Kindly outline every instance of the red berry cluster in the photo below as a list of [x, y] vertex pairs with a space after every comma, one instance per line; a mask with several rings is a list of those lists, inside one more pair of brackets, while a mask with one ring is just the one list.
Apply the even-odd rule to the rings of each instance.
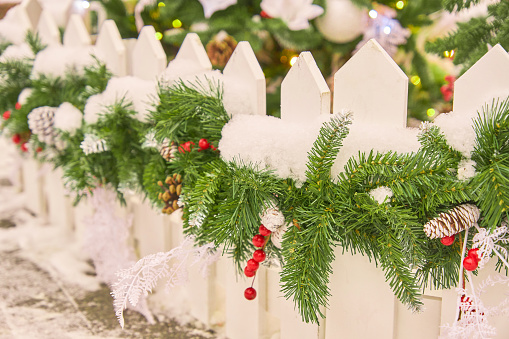
[[480, 260], [478, 252], [479, 248], [473, 248], [468, 251], [468, 255], [464, 258], [463, 263], [464, 268], [469, 271], [473, 271], [478, 268], [478, 264]]
[[[197, 151], [203, 151], [210, 148], [211, 149], [215, 151], [216, 151], [216, 148], [210, 143], [209, 143], [207, 139], [203, 138], [199, 140], [198, 144], [199, 150]], [[195, 143], [191, 141], [187, 141], [179, 146], [178, 148], [179, 152], [183, 153], [187, 152], [191, 152], [191, 150], [195, 147]]]
[[445, 80], [448, 84], [441, 86], [440, 90], [443, 96], [444, 101], [448, 102], [452, 100], [454, 89], [454, 83], [456, 79], [455, 77], [451, 75], [447, 75], [446, 77], [445, 75]]
[[[255, 276], [261, 262], [263, 262], [266, 258], [266, 254], [263, 250], [267, 242], [266, 237], [270, 235], [272, 231], [268, 230], [262, 223], [259, 228], [259, 233], [253, 237], [252, 242], [255, 247], [261, 248], [254, 251], [253, 258], [248, 260], [247, 264], [244, 270], [244, 274], [248, 277], [253, 277]], [[245, 290], [244, 295], [247, 300], [252, 300], [256, 298], [256, 290], [251, 286]], [[254, 284], [254, 277], [253, 281]]]
[[[11, 116], [12, 111], [8, 110], [3, 113], [3, 118], [4, 120], [8, 120]], [[15, 109], [18, 110], [22, 109], [21, 108], [21, 105], [18, 101], [15, 105]]]

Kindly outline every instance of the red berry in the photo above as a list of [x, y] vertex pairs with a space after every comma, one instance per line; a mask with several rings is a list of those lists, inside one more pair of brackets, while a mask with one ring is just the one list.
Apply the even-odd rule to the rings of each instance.
[[262, 224], [263, 225], [260, 225], [259, 229], [259, 233], [263, 236], [267, 236], [271, 234], [271, 231], [269, 230]]
[[15, 144], [19, 144], [21, 140], [21, 136], [18, 134], [16, 134], [12, 136], [12, 140]]
[[179, 146], [179, 150], [181, 153], [190, 152], [192, 148], [195, 144], [193, 142], [189, 141], [184, 143]]
[[11, 115], [11, 111], [5, 111], [3, 114], [3, 118], [4, 120], [8, 120], [9, 119]]
[[455, 240], [455, 235], [451, 235], [453, 236], [448, 236], [441, 238], [441, 243], [446, 246], [449, 246], [453, 244]]
[[464, 257], [463, 264], [464, 268], [469, 271], [473, 271], [478, 268], [478, 263], [475, 258], [468, 256], [465, 259]]
[[250, 267], [245, 267], [244, 272], [244, 273], [246, 276], [247, 277], [253, 277], [256, 273], [257, 272], [248, 268]]
[[199, 140], [199, 144], [198, 145], [200, 149], [201, 150], [205, 150], [209, 148], [210, 148], [210, 144], [209, 143], [207, 140], [208, 139], [203, 138]]
[[257, 247], [263, 247], [264, 243], [265, 243], [265, 239], [262, 235], [258, 234], [254, 236], [252, 240], [254, 246]]
[[449, 83], [454, 83], [455, 79], [456, 80], [455, 76], [451, 75], [448, 75], [444, 77], [444, 80]]
[[26, 142], [24, 143], [20, 146], [20, 148], [23, 152], [27, 152], [28, 151], [28, 147]]
[[476, 261], [477, 262], [481, 261], [480, 260], [478, 252], [479, 249], [477, 248], [473, 248], [468, 251], [468, 255], [466, 256], [474, 258]]
[[255, 289], [251, 287], [250, 287], [245, 290], [244, 295], [247, 300], [251, 300], [255, 299], [257, 294]]
[[247, 268], [250, 270], [255, 271], [259, 268], [259, 263], [253, 259], [249, 259], [251, 260], [248, 260], [247, 264]]
[[18, 110], [20, 110], [22, 106], [18, 101], [15, 105], [15, 109]]
[[253, 254], [253, 259], [257, 262], [263, 262], [266, 258], [266, 254], [263, 250], [259, 249], [260, 250], [256, 250]]
[[260, 16], [263, 18], [270, 18], [268, 19], [272, 18], [268, 13], [262, 10], [260, 13]]
[[43, 150], [42, 147], [37, 147], [36, 152], [39, 153]]

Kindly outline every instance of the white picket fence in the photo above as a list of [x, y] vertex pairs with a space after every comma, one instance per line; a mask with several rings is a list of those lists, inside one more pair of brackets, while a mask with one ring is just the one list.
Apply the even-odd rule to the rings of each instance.
[[[414, 315], [395, 298], [384, 278], [383, 272], [362, 256], [345, 254], [338, 247], [330, 281], [331, 296], [325, 319], [318, 325], [303, 323], [291, 300], [287, 301], [280, 293], [279, 272], [260, 268], [254, 287], [258, 292], [258, 298], [251, 302], [244, 299], [243, 290], [250, 285], [250, 280], [235, 275], [233, 263], [226, 257], [213, 265], [210, 276], [206, 280], [193, 271], [190, 285], [179, 290], [179, 301], [184, 294], [190, 313], [206, 324], [223, 328], [227, 337], [233, 339], [268, 338], [318, 338], [322, 339], [351, 338], [437, 338], [441, 330], [440, 325], [453, 322], [456, 304], [456, 291], [427, 291], [424, 295], [425, 312]], [[356, 120], [387, 126], [406, 126], [408, 89], [408, 78], [376, 41], [371, 40], [334, 75], [334, 113], [343, 108], [353, 110]], [[166, 67], [166, 57], [152, 26], [144, 26], [137, 39], [122, 40], [114, 21], [107, 20], [103, 24], [96, 39], [96, 47], [103, 52], [106, 63], [116, 76], [131, 75], [144, 79], [155, 79]], [[28, 159], [23, 166], [24, 189], [32, 199], [27, 202], [29, 209], [74, 233], [80, 240], [84, 231], [83, 217], [93, 212], [86, 202], [73, 209], [61, 183], [61, 171], [41, 173], [40, 166]], [[281, 95], [281, 119], [287, 121], [306, 121], [320, 114], [330, 114], [330, 91], [311, 54], [303, 51], [283, 81]], [[509, 54], [498, 44], [455, 82], [454, 111], [474, 112], [495, 98], [509, 95]], [[134, 213], [133, 242], [140, 256], [171, 249], [179, 244], [183, 237], [180, 217], [177, 212], [170, 216], [163, 216], [140, 197], [133, 196], [129, 201], [126, 213]], [[249, 103], [256, 115], [266, 115], [265, 77], [248, 42], [240, 42], [224, 70], [224, 74], [235, 77], [249, 88]], [[33, 23], [44, 42], [59, 43], [57, 26], [52, 18], [30, 0], [23, 2], [24, 10], [20, 16]], [[204, 71], [213, 69], [198, 35], [188, 34], [176, 57], [191, 61]], [[81, 18], [74, 14], [68, 21], [64, 36], [64, 46], [89, 45], [92, 41]], [[509, 322], [502, 318], [492, 320], [501, 338], [509, 336]], [[494, 288], [487, 297], [496, 299], [507, 292]], [[494, 271], [488, 267], [481, 272], [481, 276], [490, 274]], [[168, 303], [172, 303], [172, 296], [168, 295]]]

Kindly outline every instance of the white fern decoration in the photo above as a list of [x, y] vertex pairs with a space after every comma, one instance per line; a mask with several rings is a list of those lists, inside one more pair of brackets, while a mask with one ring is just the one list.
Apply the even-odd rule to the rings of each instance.
[[[123, 312], [129, 305], [136, 306], [142, 296], [147, 296], [155, 287], [160, 279], [167, 278], [166, 288], [168, 293], [170, 288], [176, 286], [184, 284], [188, 281], [188, 268], [198, 263], [201, 263], [201, 273], [205, 272], [203, 267], [207, 267], [219, 258], [219, 253], [215, 251], [213, 244], [209, 244], [199, 247], [194, 247], [194, 237], [186, 237], [180, 246], [167, 252], [161, 252], [145, 256], [129, 268], [120, 270], [116, 273], [119, 279], [112, 287], [112, 295], [114, 299], [114, 307], [116, 315], [121, 326], [123, 329], [125, 323], [123, 316]], [[176, 261], [170, 269], [169, 261], [173, 259]], [[194, 261], [190, 261], [194, 256]]]

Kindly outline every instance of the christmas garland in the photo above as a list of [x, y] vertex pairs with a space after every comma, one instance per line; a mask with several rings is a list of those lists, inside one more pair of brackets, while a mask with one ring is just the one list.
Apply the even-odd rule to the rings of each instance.
[[[223, 104], [221, 84], [210, 81], [159, 83], [158, 100], [147, 122], [137, 119], [135, 110], [127, 99], [120, 99], [105, 109], [95, 122], [81, 123], [73, 129], [55, 128], [56, 107], [67, 103], [82, 112], [89, 97], [105, 90], [110, 75], [103, 64], [85, 68], [84, 74], [69, 72], [65, 77], [31, 76], [25, 71], [19, 79], [23, 86], [13, 85], [12, 93], [19, 94], [24, 85], [33, 89], [21, 106], [9, 101], [14, 110], [4, 115], [3, 132], [22, 145], [30, 140], [21, 150], [32, 151], [35, 157], [62, 167], [68, 184], [79, 197], [99, 186], [111, 185], [122, 202], [126, 188], [141, 191], [158, 207], [168, 214], [183, 206], [184, 229], [201, 247], [213, 242], [215, 248], [232, 257], [243, 274], [253, 277], [261, 263], [281, 265], [282, 290], [286, 297], [293, 299], [304, 321], [317, 323], [330, 294], [328, 285], [336, 245], [350, 252], [366, 255], [384, 270], [386, 279], [398, 298], [415, 311], [421, 307], [420, 292], [424, 287], [445, 288], [456, 286], [463, 279], [463, 267], [474, 271], [481, 259], [494, 255], [486, 249], [480, 257], [473, 251], [465, 259], [461, 244], [450, 238], [459, 232], [465, 247], [472, 244], [473, 233], [461, 235], [474, 226], [493, 235], [508, 216], [509, 192], [509, 99], [486, 106], [474, 122], [476, 136], [474, 149], [469, 160], [449, 145], [438, 127], [424, 122], [419, 135], [420, 149], [414, 153], [378, 152], [361, 153], [349, 159], [339, 177], [331, 177], [331, 168], [349, 132], [351, 113], [336, 114], [323, 124], [308, 156], [305, 182], [276, 176], [272, 170], [239, 160], [224, 161], [217, 150], [223, 127], [230, 121]], [[475, 173], [462, 179], [458, 178], [465, 160], [473, 165]], [[507, 242], [500, 242], [497, 255], [501, 263], [507, 260]], [[19, 70], [27, 70], [31, 60], [26, 59], [19, 61]], [[248, 287], [245, 297], [252, 300], [257, 292]], [[0, 70], [9, 68], [13, 61], [1, 61]]]

